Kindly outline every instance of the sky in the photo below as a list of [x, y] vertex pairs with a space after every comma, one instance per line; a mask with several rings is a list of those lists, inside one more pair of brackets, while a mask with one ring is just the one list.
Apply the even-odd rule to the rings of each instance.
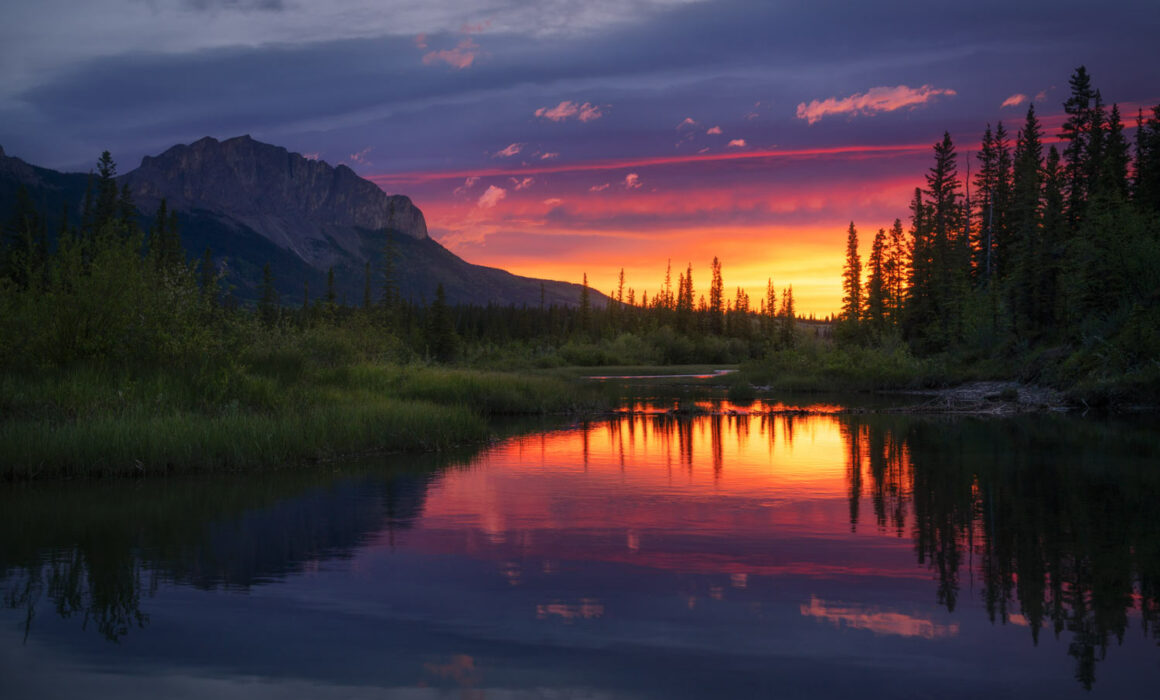
[[245, 134], [336, 165], [345, 164], [390, 192], [409, 195], [425, 213], [431, 236], [465, 259], [527, 275], [579, 282], [585, 273], [593, 287], [610, 293], [623, 267], [628, 288], [655, 295], [671, 259], [674, 278], [690, 264], [697, 295], [707, 290], [712, 257], [719, 257], [729, 297], [742, 285], [757, 304], [770, 278], [778, 289], [792, 283], [799, 313], [823, 315], [838, 311], [846, 226], [854, 220], [865, 252], [875, 231], [901, 216], [932, 159], [931, 145], [949, 130], [960, 150], [962, 171], [987, 124], [1003, 120], [1013, 134], [1031, 104], [1056, 133], [1071, 72], [1082, 63], [1107, 101], [1127, 112], [1160, 103], [1160, 4], [1154, 0], [975, 2], [760, 2], [740, 0], [330, 0], [5, 0], [0, 31], [0, 144], [7, 153], [45, 167], [86, 172], [106, 148], [127, 172], [143, 157], [208, 135], [223, 138]]

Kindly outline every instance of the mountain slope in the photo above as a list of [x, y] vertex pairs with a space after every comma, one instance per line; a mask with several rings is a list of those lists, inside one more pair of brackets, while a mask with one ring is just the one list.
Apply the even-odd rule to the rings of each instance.
[[[546, 304], [578, 304], [580, 285], [515, 276], [503, 270], [466, 263], [428, 236], [424, 214], [404, 195], [389, 195], [345, 166], [335, 167], [244, 136], [221, 141], [207, 137], [191, 144], [174, 146], [158, 156], [144, 158], [140, 167], [118, 178], [128, 188], [146, 223], [163, 199], [178, 213], [182, 239], [190, 258], [199, 259], [207, 246], [234, 293], [245, 300], [256, 297], [264, 265], [269, 263], [284, 304], [300, 303], [307, 285], [312, 299], [325, 294], [327, 271], [333, 267], [337, 295], [352, 305], [362, 301], [368, 263], [372, 272], [372, 295], [381, 294], [381, 273], [388, 237], [394, 254], [396, 283], [402, 297], [419, 301], [432, 299], [441, 282], [451, 303], [540, 304], [542, 295]], [[61, 173], [33, 166], [0, 152], [0, 222], [9, 216], [18, 186], [25, 186], [39, 207], [55, 222], [63, 204], [76, 223], [89, 175]], [[592, 292], [593, 303], [603, 303], [603, 296]]]

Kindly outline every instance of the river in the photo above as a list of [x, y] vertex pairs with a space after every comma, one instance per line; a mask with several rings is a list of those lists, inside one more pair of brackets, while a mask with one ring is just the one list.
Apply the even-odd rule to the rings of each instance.
[[399, 456], [258, 474], [116, 482], [11, 484], [0, 491], [0, 694], [3, 698], [208, 697], [222, 698], [549, 697], [733, 698], [1138, 697], [1160, 686], [1160, 440], [1150, 421], [1058, 415], [987, 418], [846, 414], [833, 401], [806, 415], [708, 401], [704, 415], [675, 415], [645, 400], [625, 413], [599, 420], [547, 424], [478, 449], [442, 455]]

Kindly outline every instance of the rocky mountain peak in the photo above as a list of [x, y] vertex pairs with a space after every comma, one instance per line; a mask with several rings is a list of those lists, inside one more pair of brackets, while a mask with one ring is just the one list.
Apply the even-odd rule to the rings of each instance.
[[159, 155], [144, 158], [139, 168], [123, 176], [139, 206], [146, 210], [164, 198], [172, 209], [210, 211], [249, 227], [281, 247], [288, 248], [313, 267], [322, 268], [334, 263], [334, 244], [357, 258], [361, 256], [356, 230], [375, 231], [390, 229], [417, 239], [427, 239], [427, 227], [422, 213], [406, 196], [385, 194], [377, 185], [363, 179], [345, 165], [333, 166], [244, 135], [220, 141], [209, 136], [188, 144], [174, 146]]

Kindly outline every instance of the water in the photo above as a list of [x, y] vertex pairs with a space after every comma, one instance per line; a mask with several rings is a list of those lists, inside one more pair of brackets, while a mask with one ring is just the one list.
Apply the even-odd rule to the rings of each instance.
[[675, 416], [640, 405], [609, 420], [554, 426], [471, 453], [391, 459], [314, 471], [137, 482], [8, 486], [0, 496], [0, 698], [104, 697], [835, 697], [1137, 697], [1151, 694], [1160, 680], [1160, 498], [1158, 433], [1148, 425], [1061, 416], [985, 419], [889, 416], [760, 414], [761, 408], [709, 404], [712, 415]]

